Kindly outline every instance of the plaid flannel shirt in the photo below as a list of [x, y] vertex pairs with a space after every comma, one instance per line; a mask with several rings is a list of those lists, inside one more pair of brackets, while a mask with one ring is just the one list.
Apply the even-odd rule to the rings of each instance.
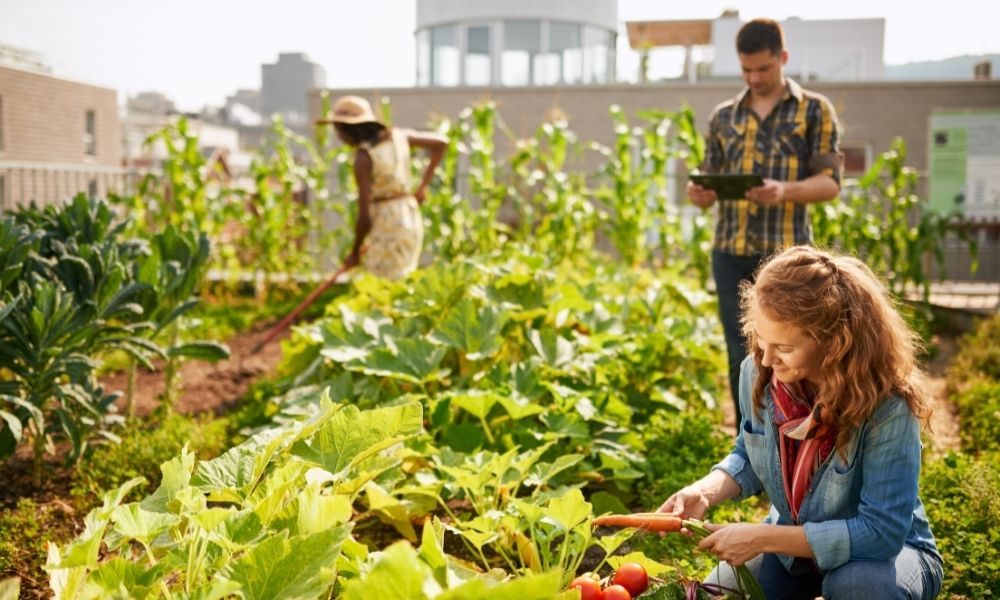
[[[757, 174], [764, 178], [786, 181], [802, 180], [820, 173], [828, 175], [839, 183], [842, 170], [842, 157], [839, 150], [839, 127], [834, 109], [827, 98], [803, 88], [787, 77], [784, 96], [762, 122], [750, 107], [748, 88], [732, 99], [717, 106], [711, 115], [709, 134], [706, 140], [706, 158], [702, 170], [709, 173]], [[743, 256], [770, 254], [788, 246], [812, 242], [812, 234], [807, 205], [788, 201], [777, 207], [764, 207], [745, 199], [719, 202], [714, 247], [721, 252]]]

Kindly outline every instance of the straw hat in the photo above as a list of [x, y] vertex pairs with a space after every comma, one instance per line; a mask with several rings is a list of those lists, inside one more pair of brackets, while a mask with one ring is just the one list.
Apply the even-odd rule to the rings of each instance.
[[333, 123], [354, 124], [372, 122], [379, 122], [368, 101], [359, 96], [353, 95], [348, 95], [337, 99], [333, 106], [333, 114], [332, 118], [319, 120], [318, 123]]

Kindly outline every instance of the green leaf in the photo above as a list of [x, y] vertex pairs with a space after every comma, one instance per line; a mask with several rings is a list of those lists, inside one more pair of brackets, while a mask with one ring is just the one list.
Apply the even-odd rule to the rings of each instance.
[[533, 403], [524, 398], [518, 398], [501, 396], [498, 401], [503, 407], [511, 418], [517, 420], [545, 412], [544, 408], [538, 404]]
[[[605, 555], [611, 555], [623, 544], [634, 536], [637, 531], [637, 528], [623, 528], [616, 531], [615, 533], [597, 538], [593, 541], [605, 552]], [[616, 514], [627, 514], [630, 512], [627, 508]]]
[[168, 571], [167, 565], [162, 563], [152, 566], [116, 557], [104, 563], [89, 575], [83, 587], [82, 597], [105, 598], [113, 597], [144, 598], [159, 591], [159, 583]]
[[225, 345], [214, 342], [200, 341], [186, 343], [167, 349], [167, 357], [176, 358], [180, 357], [211, 362], [217, 362], [229, 358], [230, 354], [229, 348]]
[[526, 485], [539, 486], [548, 483], [558, 474], [582, 461], [584, 457], [582, 454], [568, 454], [559, 456], [553, 463], [542, 462], [536, 463], [532, 468], [530, 474], [525, 480]]
[[592, 512], [592, 506], [584, 498], [579, 489], [573, 488], [561, 496], [554, 498], [544, 510], [544, 515], [560, 524], [564, 530], [568, 531], [590, 519]]
[[662, 564], [645, 556], [644, 552], [632, 552], [625, 555], [612, 556], [608, 558], [608, 563], [615, 569], [627, 562], [633, 562], [641, 564], [650, 576], [658, 577], [663, 574], [676, 571], [675, 567]]
[[437, 596], [435, 600], [551, 600], [559, 596], [562, 578], [560, 573], [554, 571], [546, 573], [529, 575], [517, 578], [488, 587], [486, 582], [481, 579], [475, 579]]
[[481, 360], [490, 357], [499, 350], [503, 342], [500, 334], [509, 317], [509, 313], [488, 304], [478, 310], [472, 300], [463, 299], [449, 311], [444, 319], [430, 335], [431, 339], [445, 345], [462, 350], [469, 360]]
[[345, 368], [367, 374], [392, 378], [418, 384], [441, 379], [448, 375], [449, 369], [437, 369], [446, 352], [445, 348], [437, 346], [425, 339], [407, 339], [395, 340], [395, 347], [381, 347], [374, 350], [364, 362], [347, 363]]
[[302, 534], [312, 534], [327, 528], [331, 525], [347, 523], [351, 518], [353, 510], [350, 496], [341, 494], [329, 495], [323, 494], [319, 486], [311, 485], [304, 490], [298, 497], [297, 533]]
[[268, 430], [231, 449], [218, 457], [209, 461], [199, 463], [190, 485], [210, 493], [213, 500], [220, 501], [241, 502], [254, 488], [277, 450], [285, 441], [277, 430]]
[[391, 495], [383, 488], [374, 482], [369, 482], [365, 487], [366, 494], [370, 511], [377, 514], [382, 521], [391, 525], [408, 540], [412, 542], [416, 542], [416, 534], [410, 522], [410, 514], [406, 506]]
[[421, 544], [418, 552], [419, 556], [431, 569], [437, 582], [445, 588], [448, 584], [448, 559], [443, 549], [445, 529], [436, 516], [431, 520], [426, 520], [422, 532]]
[[346, 524], [312, 534], [287, 538], [287, 530], [249, 548], [235, 563], [225, 569], [226, 576], [240, 584], [242, 597], [247, 600], [298, 599], [314, 599], [325, 593], [333, 584], [335, 577], [335, 566], [342, 545], [349, 536], [352, 524]]
[[141, 507], [148, 511], [165, 512], [169, 511], [168, 505], [176, 496], [179, 490], [186, 488], [189, 484], [195, 466], [195, 454], [189, 451], [187, 443], [181, 450], [180, 455], [160, 465], [162, 476], [160, 485], [155, 492], [141, 501]]
[[593, 506], [594, 515], [611, 514], [626, 514], [631, 512], [618, 497], [613, 494], [602, 491], [594, 493], [590, 496], [590, 500]]
[[170, 596], [171, 600], [219, 600], [234, 598], [240, 590], [240, 584], [234, 581], [224, 579], [220, 577], [217, 577], [212, 580], [205, 583], [188, 593], [176, 591], [171, 591]]
[[499, 394], [480, 390], [469, 390], [460, 393], [456, 393], [450, 396], [452, 404], [465, 410], [480, 420], [485, 420], [493, 406], [503, 400]]
[[16, 442], [20, 440], [22, 436], [22, 425], [17, 416], [6, 411], [0, 410], [0, 417], [6, 422], [12, 436]]
[[527, 337], [536, 352], [549, 366], [557, 368], [565, 365], [574, 358], [574, 350], [573, 343], [560, 336], [556, 331], [550, 328], [545, 328], [541, 330], [531, 330]]
[[129, 503], [115, 508], [111, 517], [116, 532], [126, 538], [138, 540], [147, 546], [158, 536], [169, 529], [180, 520], [179, 516], [167, 513], [153, 512], [142, 509], [138, 503]]
[[399, 541], [384, 551], [379, 559], [363, 579], [349, 581], [345, 587], [343, 600], [422, 600], [428, 598], [425, 585], [429, 582], [435, 584], [430, 568], [420, 560], [416, 552], [407, 541]]
[[404, 405], [363, 411], [350, 404], [332, 416], [311, 438], [294, 443], [292, 454], [335, 474], [423, 430], [422, 405], [418, 402], [412, 402]]
[[17, 600], [20, 592], [20, 577], [11, 577], [1, 580], [0, 581], [0, 600]]

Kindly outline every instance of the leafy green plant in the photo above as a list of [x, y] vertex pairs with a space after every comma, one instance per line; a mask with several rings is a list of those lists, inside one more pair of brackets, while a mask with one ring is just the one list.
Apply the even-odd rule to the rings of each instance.
[[[819, 245], [830, 247], [861, 258], [876, 272], [884, 275], [891, 291], [902, 298], [907, 291], [920, 291], [926, 303], [930, 293], [931, 278], [926, 267], [926, 261], [932, 256], [943, 269], [944, 260], [942, 240], [962, 218], [957, 214], [943, 215], [927, 209], [925, 200], [916, 194], [918, 175], [916, 170], [906, 165], [906, 146], [903, 138], [896, 138], [887, 152], [882, 153], [868, 170], [847, 193], [847, 200], [819, 204], [812, 213], [815, 242]], [[974, 240], [965, 238], [971, 253], [975, 256], [976, 246]]]
[[207, 159], [200, 152], [198, 138], [191, 130], [187, 118], [181, 117], [147, 138], [145, 145], [151, 148], [162, 146], [165, 153], [161, 171], [148, 173], [140, 182], [138, 195], [116, 198], [127, 207], [135, 232], [155, 232], [169, 224], [184, 230], [202, 232], [212, 239], [217, 239], [225, 223], [230, 190], [213, 182]]
[[983, 379], [966, 385], [962, 391], [953, 399], [958, 409], [962, 447], [964, 451], [972, 453], [1000, 451], [1000, 379], [990, 381]]
[[[167, 360], [164, 368], [165, 378], [164, 405], [171, 408], [174, 404], [178, 393], [178, 375], [181, 361], [186, 358], [216, 362], [230, 356], [226, 346], [210, 341], [187, 341], [182, 339], [186, 316], [199, 302], [195, 295], [204, 280], [209, 258], [209, 242], [205, 235], [182, 231], [171, 224], [153, 235], [149, 242], [150, 252], [134, 263], [135, 279], [145, 285], [138, 299], [144, 316], [153, 326], [148, 337], [161, 348]], [[133, 396], [137, 363], [133, 360], [129, 366], [129, 373], [126, 403], [128, 415], [133, 415]]]
[[953, 392], [960, 390], [966, 382], [975, 381], [980, 377], [995, 381], [1000, 381], [1000, 314], [980, 320], [974, 331], [960, 340], [960, 350], [951, 363], [947, 375], [949, 390]]
[[[363, 471], [392, 459], [391, 447], [421, 431], [421, 409], [416, 403], [362, 413], [353, 407], [335, 406], [327, 402], [313, 420], [255, 437], [214, 459], [196, 464], [194, 455], [186, 450], [162, 466], [163, 480], [155, 492], [139, 502], [122, 503], [143, 480], [135, 478], [105, 496], [102, 504], [88, 515], [86, 532], [62, 550], [51, 546], [48, 565], [55, 594], [67, 598], [125, 592], [129, 595], [150, 591], [169, 596], [177, 593], [212, 595], [239, 592], [244, 598], [315, 597], [332, 587], [341, 546], [350, 539], [351, 498], [356, 498]], [[113, 555], [99, 563], [97, 549], [103, 543]], [[175, 540], [166, 546], [161, 542], [167, 537]]]
[[996, 527], [1000, 514], [1000, 453], [988, 452], [976, 457], [955, 453], [929, 461], [925, 464], [920, 483], [921, 496], [924, 500], [929, 520], [943, 559], [945, 576], [942, 588], [942, 597], [987, 598], [1000, 596], [1000, 530]]

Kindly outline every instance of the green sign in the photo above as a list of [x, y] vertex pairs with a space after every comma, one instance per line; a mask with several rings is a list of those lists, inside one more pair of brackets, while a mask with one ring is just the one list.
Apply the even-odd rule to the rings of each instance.
[[954, 128], [936, 128], [931, 130], [930, 183], [930, 207], [938, 211], [949, 212], [962, 209], [965, 202], [965, 189], [967, 178], [967, 130], [963, 126]]

